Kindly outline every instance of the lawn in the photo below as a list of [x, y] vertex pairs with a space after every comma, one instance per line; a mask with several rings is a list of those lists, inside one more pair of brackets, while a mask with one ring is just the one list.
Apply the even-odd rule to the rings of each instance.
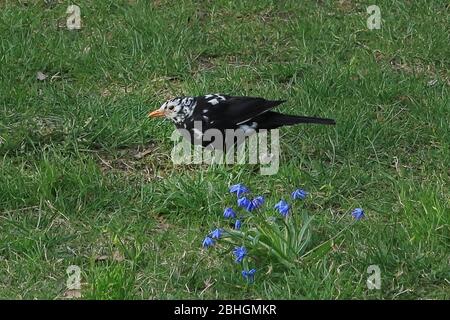
[[[80, 294], [66, 289], [67, 267], [75, 264], [81, 272], [81, 295], [88, 299], [450, 299], [450, 5], [445, 0], [391, 1], [291, 1], [206, 1], [183, 0], [177, 1], [41, 1], [1, 1], [0, 7], [0, 297], [8, 299], [61, 299]], [[183, 95], [201, 95], [214, 92], [288, 100], [279, 110], [287, 113], [335, 118], [337, 126], [302, 125], [282, 128], [280, 168], [276, 175], [261, 175], [256, 165], [173, 165], [171, 158], [173, 125], [168, 121], [148, 119], [146, 113], [159, 107], [168, 98]], [[267, 211], [276, 214], [272, 206], [300, 186], [310, 193], [292, 214], [309, 213], [313, 247], [332, 239], [332, 248], [318, 259], [299, 259], [292, 268], [282, 268], [260, 256], [254, 284], [245, 284], [231, 253], [221, 248], [202, 249], [204, 235], [219, 226], [226, 226], [222, 210], [236, 200], [227, 187], [242, 182], [256, 194], [267, 196]], [[81, 30], [66, 29], [66, 9], [72, 3], [81, 8]], [[381, 29], [368, 30], [366, 8], [374, 3], [381, 8]], [[370, 290], [366, 283], [370, 265], [380, 266], [381, 289]], [[356, 207], [364, 208], [366, 218], [355, 222], [350, 213]]]

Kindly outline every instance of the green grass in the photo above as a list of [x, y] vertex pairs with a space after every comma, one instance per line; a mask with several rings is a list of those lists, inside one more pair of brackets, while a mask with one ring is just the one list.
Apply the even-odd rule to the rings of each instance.
[[[63, 28], [69, 1], [8, 1], [0, 3], [0, 297], [12, 299], [56, 299], [64, 297], [68, 265], [80, 266], [84, 299], [255, 298], [282, 299], [450, 299], [450, 206], [449, 199], [450, 129], [450, 8], [447, 1], [255, 1], [150, 1], [80, 1], [83, 29], [71, 32]], [[170, 160], [172, 123], [146, 119], [146, 113], [160, 105], [165, 99], [179, 95], [199, 95], [214, 92], [238, 95], [252, 95], [289, 100], [281, 109], [287, 112], [336, 118], [337, 127], [299, 126], [282, 129], [282, 155], [279, 174], [263, 177], [251, 166], [174, 166]], [[353, 225], [334, 242], [333, 251], [315, 263], [301, 263], [287, 271], [257, 274], [256, 283], [246, 288], [230, 254], [201, 250], [202, 237], [222, 221], [222, 210], [232, 199], [227, 193], [227, 185], [243, 182], [256, 192], [277, 199], [301, 185], [312, 194], [305, 208], [313, 216], [312, 229], [316, 241], [326, 241], [351, 223], [350, 209], [364, 207], [368, 218]], [[379, 4], [383, 20], [381, 30], [367, 30], [367, 5]], [[367, 290], [367, 266], [374, 264], [381, 266], [381, 290]], [[45, 81], [35, 80], [38, 70], [49, 76]], [[140, 159], [134, 156], [144, 150], [152, 151]], [[436, 78], [436, 85], [426, 85]]]

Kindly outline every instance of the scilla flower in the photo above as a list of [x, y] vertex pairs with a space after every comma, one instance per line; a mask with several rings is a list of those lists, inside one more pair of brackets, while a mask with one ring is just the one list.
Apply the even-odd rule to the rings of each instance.
[[352, 216], [355, 218], [353, 219], [359, 220], [365, 217], [364, 210], [360, 208], [357, 208], [352, 211]]
[[292, 191], [291, 197], [294, 199], [305, 199], [308, 194], [309, 193], [302, 189], [298, 189], [293, 192]]
[[236, 193], [237, 197], [240, 197], [240, 195], [248, 192], [249, 190], [244, 185], [240, 184], [236, 184], [229, 187], [229, 191], [232, 193]]
[[276, 204], [274, 208], [277, 209], [282, 216], [285, 217], [289, 214], [290, 207], [288, 203], [286, 201], [282, 200]]
[[229, 218], [234, 218], [236, 217], [236, 213], [234, 212], [232, 208], [229, 207], [224, 210], [223, 216], [228, 219]]
[[256, 197], [256, 198], [252, 200], [253, 206], [256, 208], [260, 207], [260, 206], [265, 203], [263, 202], [265, 201], [263, 196], [260, 196]]
[[238, 263], [242, 262], [242, 261], [247, 254], [247, 251], [245, 247], [243, 246], [241, 247], [235, 247], [234, 251], [233, 249], [233, 253], [235, 256], [235, 262]]
[[241, 222], [240, 220], [236, 220], [235, 223], [234, 228], [235, 230], [239, 230], [241, 227]]
[[214, 240], [208, 236], [203, 240], [202, 246], [205, 248], [207, 248], [214, 245]]
[[250, 212], [254, 210], [255, 208], [255, 207], [251, 201], [246, 197], [242, 197], [237, 200], [238, 207], [239, 206], [246, 209], [246, 210]]
[[220, 239], [221, 235], [222, 237], [223, 231], [223, 230], [218, 228], [214, 230], [210, 233], [210, 237], [213, 239]]
[[253, 283], [254, 281], [254, 276], [256, 272], [255, 268], [250, 270], [243, 270], [242, 273], [243, 278], [249, 283]]

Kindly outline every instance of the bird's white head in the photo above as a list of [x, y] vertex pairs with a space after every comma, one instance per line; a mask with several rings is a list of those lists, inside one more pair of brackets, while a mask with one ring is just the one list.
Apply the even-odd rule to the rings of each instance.
[[187, 118], [191, 116], [193, 112], [196, 105], [196, 100], [192, 97], [181, 97], [177, 98], [171, 99], [162, 104], [160, 108], [148, 114], [149, 117], [165, 117], [171, 120], [176, 123], [181, 123]]

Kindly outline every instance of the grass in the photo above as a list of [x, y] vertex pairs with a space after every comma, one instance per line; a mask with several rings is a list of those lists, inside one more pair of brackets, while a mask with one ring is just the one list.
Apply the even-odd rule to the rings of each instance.
[[[124, 299], [217, 298], [258, 299], [450, 299], [450, 208], [449, 197], [450, 129], [450, 84], [449, 7], [447, 1], [375, 1], [382, 13], [382, 30], [368, 30], [366, 7], [375, 3], [362, 1], [252, 1], [252, 5], [243, 1], [79, 1], [83, 29], [69, 32], [64, 26], [68, 1], [7, 1], [0, 4], [0, 279], [0, 297], [11, 299], [61, 299], [66, 294], [67, 266], [74, 265], [81, 267], [82, 293], [86, 299]], [[263, 177], [251, 166], [174, 166], [170, 160], [172, 123], [148, 120], [145, 113], [176, 95], [199, 95], [212, 92], [289, 100], [281, 109], [287, 112], [336, 118], [337, 127], [299, 126], [281, 129], [282, 153], [279, 174]], [[257, 274], [255, 285], [245, 287], [231, 256], [200, 249], [203, 236], [223, 221], [221, 213], [230, 199], [226, 186], [242, 181], [258, 194], [271, 195], [275, 201], [300, 185], [311, 193], [306, 209], [313, 216], [312, 229], [317, 241], [327, 241], [352, 222], [349, 213], [354, 207], [364, 207], [367, 217], [342, 233], [329, 254], [315, 263], [301, 263], [288, 271]], [[367, 290], [367, 267], [375, 264], [381, 268], [381, 290]], [[49, 76], [45, 81], [36, 80], [38, 70]]]

